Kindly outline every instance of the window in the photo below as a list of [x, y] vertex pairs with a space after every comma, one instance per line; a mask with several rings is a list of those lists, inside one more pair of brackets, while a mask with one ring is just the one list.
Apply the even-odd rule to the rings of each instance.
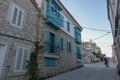
[[12, 12], [10, 11], [11, 12], [10, 17], [10, 23], [14, 26], [20, 28], [21, 28], [23, 23], [24, 11], [15, 5], [12, 4], [11, 7]]
[[30, 49], [28, 48], [18, 46], [16, 52], [15, 59], [14, 68], [14, 72], [25, 72], [26, 70], [27, 61], [28, 61], [30, 53]]
[[61, 37], [60, 42], [60, 46], [61, 50], [64, 50], [64, 41], [63, 37]]
[[60, 13], [59, 9], [57, 8], [57, 4], [53, 1], [52, 0], [52, 5], [51, 6], [52, 12], [55, 16], [59, 17]]
[[77, 46], [76, 49], [76, 51], [77, 59], [81, 59], [80, 49], [81, 48]]
[[68, 20], [67, 22], [67, 31], [71, 32], [70, 31], [70, 24]]
[[54, 34], [52, 33], [50, 33], [50, 40], [49, 38], [50, 42], [50, 52], [54, 53], [54, 45], [55, 47], [54, 42]]
[[67, 42], [67, 50], [70, 54], [72, 51], [72, 46], [71, 42]]
[[49, 31], [47, 31], [47, 35], [46, 40], [47, 38], [46, 45], [46, 52], [55, 53], [56, 53], [57, 49], [57, 35]]
[[56, 59], [52, 58], [45, 58], [45, 66], [55, 66], [56, 64]]

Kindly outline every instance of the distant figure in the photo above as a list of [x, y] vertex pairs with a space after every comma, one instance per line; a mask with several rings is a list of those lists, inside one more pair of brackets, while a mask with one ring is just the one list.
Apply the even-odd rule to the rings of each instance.
[[105, 56], [104, 60], [104, 64], [107, 66], [105, 67], [109, 67], [108, 64], [108, 60]]
[[103, 62], [103, 57], [100, 58], [101, 62]]

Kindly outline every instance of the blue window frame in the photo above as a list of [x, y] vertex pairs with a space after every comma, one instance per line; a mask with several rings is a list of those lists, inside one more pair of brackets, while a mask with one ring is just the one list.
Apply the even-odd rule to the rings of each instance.
[[81, 30], [77, 27], [75, 27], [75, 41], [80, 44], [81, 42], [82, 44], [81, 37]]
[[77, 59], [81, 59], [80, 47], [77, 46], [76, 49], [76, 53]]
[[72, 51], [72, 43], [68, 41], [67, 44], [67, 50], [70, 54]]
[[45, 58], [45, 66], [56, 66], [56, 59], [52, 58]]
[[46, 52], [50, 52], [55, 53], [57, 52], [57, 35], [53, 33], [48, 30], [47, 32], [46, 39]]
[[63, 37], [61, 37], [60, 42], [60, 46], [61, 50], [64, 50], [64, 41]]
[[46, 10], [46, 23], [52, 27], [58, 30], [61, 29], [61, 26], [64, 26], [64, 18], [60, 13], [62, 10], [62, 8], [57, 4], [55, 0], [45, 0], [47, 1]]
[[67, 31], [71, 32], [70, 31], [70, 24], [68, 20], [67, 22]]

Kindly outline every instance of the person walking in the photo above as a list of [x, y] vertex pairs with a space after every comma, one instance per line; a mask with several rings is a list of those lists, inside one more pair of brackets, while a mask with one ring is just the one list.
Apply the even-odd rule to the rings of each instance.
[[103, 62], [103, 57], [100, 58], [101, 62]]
[[105, 56], [104, 60], [104, 64], [107, 66], [105, 67], [109, 67], [108, 64], [108, 60]]

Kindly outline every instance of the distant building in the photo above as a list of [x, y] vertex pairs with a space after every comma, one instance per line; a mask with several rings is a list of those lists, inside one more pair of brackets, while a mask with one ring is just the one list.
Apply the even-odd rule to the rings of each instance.
[[92, 52], [101, 53], [101, 49], [98, 47], [97, 47], [96, 43], [92, 42], [85, 42], [81, 45], [85, 47], [84, 48], [91, 51]]
[[82, 45], [82, 53], [83, 57], [82, 55], [83, 59], [83, 63], [89, 63], [97, 61], [98, 59], [94, 54], [93, 56], [93, 52], [100, 54], [101, 54], [101, 51], [99, 47], [97, 47], [96, 43], [89, 41], [91, 42], [83, 42]]

